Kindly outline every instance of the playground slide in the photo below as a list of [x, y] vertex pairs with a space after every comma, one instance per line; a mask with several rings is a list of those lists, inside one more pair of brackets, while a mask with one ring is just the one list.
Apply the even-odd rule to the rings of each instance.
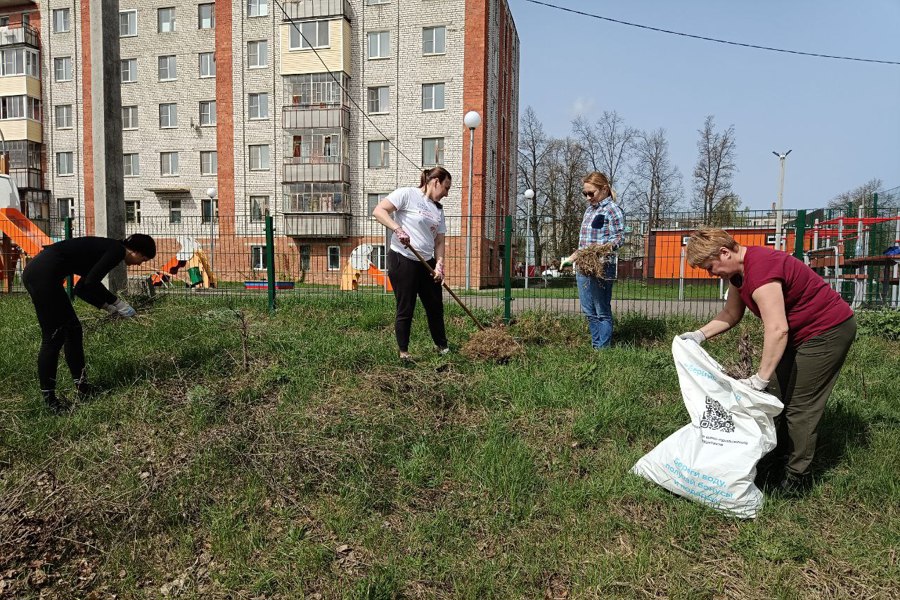
[[39, 253], [45, 245], [54, 244], [53, 240], [42, 231], [16, 208], [1, 208], [0, 213], [0, 232], [7, 235], [28, 256], [33, 257]]

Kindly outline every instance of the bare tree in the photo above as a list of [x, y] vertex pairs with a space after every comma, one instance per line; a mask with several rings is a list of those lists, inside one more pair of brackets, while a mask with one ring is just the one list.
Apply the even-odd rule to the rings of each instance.
[[672, 163], [669, 153], [669, 146], [664, 129], [661, 128], [649, 133], [645, 132], [640, 135], [636, 144], [634, 172], [635, 192], [641, 202], [634, 202], [632, 208], [635, 214], [648, 222], [650, 227], [657, 227], [661, 225], [664, 214], [675, 209], [683, 198], [683, 185], [681, 171]]
[[627, 126], [622, 118], [614, 111], [605, 111], [596, 122], [592, 123], [582, 116], [575, 119], [572, 124], [573, 132], [584, 149], [590, 170], [605, 172], [621, 199], [623, 203], [629, 191], [627, 172], [629, 168], [629, 162], [633, 156], [640, 133], [637, 129]]
[[698, 160], [693, 173], [695, 195], [693, 204], [696, 209], [701, 210], [705, 222], [724, 201], [733, 201], [735, 195], [732, 189], [732, 181], [737, 169], [735, 160], [736, 156], [735, 130], [733, 125], [722, 132], [715, 131], [714, 117], [710, 115], [706, 118], [703, 128], [699, 130], [700, 138], [697, 144], [698, 152]]
[[[873, 178], [867, 182], [851, 190], [840, 193], [828, 202], [828, 208], [835, 208], [850, 209], [855, 213], [860, 206], [868, 208], [873, 206], [874, 194], [883, 188], [883, 183], [881, 179]], [[886, 197], [879, 196], [879, 207], [896, 208], [896, 200], [892, 197]]]
[[[548, 178], [550, 171], [553, 148], [553, 141], [545, 132], [541, 123], [532, 107], [528, 106], [523, 113], [520, 120], [518, 173], [519, 193], [516, 198], [521, 198], [525, 189], [532, 189], [535, 193], [529, 206], [525, 206], [526, 200], [521, 203], [517, 201], [516, 221], [526, 224], [521, 230], [525, 236], [531, 235], [534, 242], [535, 257], [539, 257], [542, 252], [537, 224], [540, 220], [540, 215], [546, 212], [546, 206], [552, 190], [547, 189], [552, 183]], [[524, 223], [529, 216], [530, 223]]]
[[578, 141], [570, 136], [556, 141], [554, 145], [553, 164], [555, 191], [548, 208], [552, 211], [548, 224], [549, 234], [547, 250], [555, 257], [571, 253], [577, 246], [581, 220], [583, 215], [584, 205], [581, 193], [583, 188], [582, 181], [589, 168], [586, 148]]

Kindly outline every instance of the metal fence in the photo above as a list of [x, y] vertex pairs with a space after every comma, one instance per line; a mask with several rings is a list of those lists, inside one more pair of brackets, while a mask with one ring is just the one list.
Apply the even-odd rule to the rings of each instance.
[[[370, 217], [331, 213], [188, 217], [174, 211], [163, 217], [130, 216], [125, 231], [148, 233], [158, 241], [157, 259], [128, 271], [131, 293], [199, 295], [251, 295], [272, 306], [285, 296], [373, 297], [393, 301], [386, 265], [387, 231]], [[684, 253], [686, 238], [706, 221], [729, 230], [741, 244], [778, 247], [806, 261], [854, 306], [898, 306], [898, 257], [890, 257], [886, 251], [900, 239], [900, 219], [896, 210], [873, 207], [851, 211], [832, 209], [812, 211], [784, 210], [782, 231], [776, 231], [776, 216], [770, 211], [743, 211], [705, 217], [697, 213], [658, 215], [652, 222], [628, 220], [624, 243], [619, 252], [613, 299], [614, 312], [637, 312], [646, 316], [677, 315], [708, 317], [722, 308], [724, 290], [721, 281], [686, 264]], [[499, 216], [447, 217], [446, 268], [447, 282], [469, 307], [499, 311], [507, 316], [529, 310], [580, 313], [575, 277], [570, 270], [560, 270], [561, 259], [577, 247], [579, 222], [532, 222], [527, 231], [525, 221]], [[38, 223], [53, 241], [67, 237], [65, 222]], [[92, 231], [91, 223], [76, 219], [71, 222], [71, 237]], [[5, 281], [4, 289], [20, 290], [21, 260], [11, 283]]]

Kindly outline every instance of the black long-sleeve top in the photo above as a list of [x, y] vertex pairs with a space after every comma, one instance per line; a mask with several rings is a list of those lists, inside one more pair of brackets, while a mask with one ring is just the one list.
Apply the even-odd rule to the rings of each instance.
[[121, 240], [98, 237], [82, 237], [63, 241], [48, 246], [37, 256], [42, 257], [42, 269], [48, 269], [50, 273], [44, 272], [45, 276], [52, 276], [54, 281], [60, 281], [70, 275], [78, 275], [80, 278], [74, 289], [75, 294], [95, 307], [100, 308], [105, 304], [112, 304], [118, 299], [102, 283], [103, 278], [124, 259], [126, 249]]

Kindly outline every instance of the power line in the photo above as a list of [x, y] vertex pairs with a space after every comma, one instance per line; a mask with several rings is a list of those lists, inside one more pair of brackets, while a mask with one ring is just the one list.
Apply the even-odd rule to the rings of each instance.
[[893, 65], [900, 65], [899, 61], [893, 61], [833, 55], [778, 48], [719, 39], [669, 30], [625, 21], [560, 6], [537, 0], [523, 0], [534, 4], [591, 18], [636, 28], [683, 37], [752, 49], [820, 58], [882, 64]]
[[421, 171], [422, 167], [403, 153], [397, 145], [375, 124], [364, 110], [359, 105], [354, 99], [350, 92], [342, 83], [330, 69], [325, 61], [318, 52], [315, 46], [306, 38], [298, 24], [287, 13], [282, 3], [277, 0], [273, 2], [279, 7], [285, 18], [298, 33], [322, 64], [325, 70], [344, 93], [351, 103], [382, 137], [388, 144], [396, 150], [398, 155], [404, 158], [415, 167], [417, 171]]

